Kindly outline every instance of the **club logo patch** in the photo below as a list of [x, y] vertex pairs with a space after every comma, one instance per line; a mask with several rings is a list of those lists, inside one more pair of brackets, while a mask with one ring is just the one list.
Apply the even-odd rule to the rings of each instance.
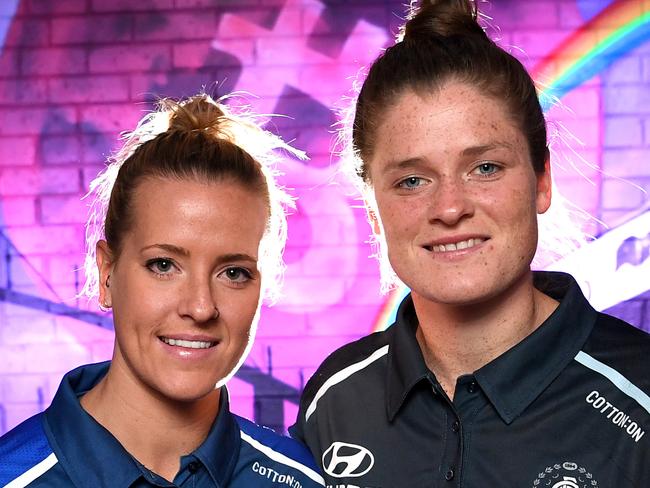
[[323, 470], [329, 475], [336, 478], [351, 477], [358, 477], [362, 476], [370, 471], [374, 464], [374, 456], [369, 450], [362, 446], [343, 442], [336, 441], [330, 445], [328, 449], [323, 453], [322, 460]]
[[533, 484], [533, 488], [598, 488], [598, 483], [587, 469], [573, 462], [566, 462], [547, 467], [539, 473]]

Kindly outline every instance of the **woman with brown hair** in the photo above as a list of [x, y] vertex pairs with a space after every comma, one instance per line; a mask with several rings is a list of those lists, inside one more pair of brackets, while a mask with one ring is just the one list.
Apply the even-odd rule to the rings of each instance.
[[164, 100], [157, 111], [144, 118], [106, 169], [90, 186], [95, 198], [88, 225], [88, 280], [84, 291], [90, 296], [98, 296], [101, 309], [113, 309], [115, 344], [112, 361], [79, 367], [65, 376], [50, 407], [5, 435], [0, 442], [0, 485], [14, 488], [23, 486], [130, 487], [169, 486], [216, 487], [235, 486], [322, 486], [322, 478], [316, 473], [309, 454], [301, 445], [230, 413], [225, 383], [243, 362], [252, 344], [262, 296], [272, 296], [281, 270], [281, 255], [286, 234], [283, 204], [290, 200], [275, 184], [271, 169], [274, 148], [288, 148], [278, 139], [204, 94], [179, 102]]
[[538, 240], [537, 215], [546, 212], [551, 202], [551, 174], [545, 122], [533, 81], [518, 60], [491, 41], [477, 22], [476, 6], [468, 0], [434, 0], [421, 3], [405, 26], [402, 39], [375, 60], [360, 91], [351, 129], [355, 168], [386, 263], [384, 277], [392, 273], [412, 290], [399, 307], [396, 322], [386, 331], [367, 337], [333, 352], [307, 384], [292, 434], [306, 442], [323, 468], [326, 481], [330, 486], [397, 487], [459, 486], [468, 487], [650, 487], [649, 440], [643, 436], [650, 421], [650, 378], [641, 359], [650, 353], [650, 336], [621, 321], [596, 312], [587, 302], [571, 275], [530, 271]]

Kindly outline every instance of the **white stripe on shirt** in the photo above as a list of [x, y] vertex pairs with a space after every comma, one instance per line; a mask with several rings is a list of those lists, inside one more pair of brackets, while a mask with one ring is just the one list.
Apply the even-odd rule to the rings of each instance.
[[389, 345], [385, 345], [360, 362], [355, 363], [339, 371], [330, 377], [321, 387], [316, 394], [306, 411], [305, 418], [307, 422], [316, 409], [317, 403], [322, 396], [326, 393], [328, 389], [345, 380], [355, 373], [363, 369], [375, 361], [387, 354], [389, 349]]
[[271, 459], [300, 471], [314, 481], [325, 487], [325, 483], [323, 477], [310, 468], [291, 458], [266, 446], [242, 431], [240, 431], [242, 440], [246, 441], [253, 447], [264, 454]]
[[23, 488], [52, 468], [58, 461], [58, 460], [53, 452], [49, 456], [9, 483], [3, 488]]
[[608, 379], [622, 392], [634, 400], [650, 414], [650, 397], [641, 390], [624, 376], [614, 369], [607, 365], [597, 360], [591, 356], [581, 351], [579, 351], [575, 358], [575, 360], [592, 370], [599, 373]]

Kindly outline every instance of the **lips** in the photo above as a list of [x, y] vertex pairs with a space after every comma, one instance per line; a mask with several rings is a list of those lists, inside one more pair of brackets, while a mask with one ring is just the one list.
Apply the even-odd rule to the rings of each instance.
[[486, 237], [473, 237], [471, 238], [463, 239], [459, 239], [455, 241], [451, 240], [450, 242], [431, 244], [422, 246], [430, 252], [437, 253], [443, 253], [464, 250], [472, 248], [488, 240]]
[[192, 340], [173, 338], [162, 336], [160, 336], [159, 339], [166, 344], [171, 346], [192, 349], [207, 349], [215, 346], [217, 343], [216, 341]]

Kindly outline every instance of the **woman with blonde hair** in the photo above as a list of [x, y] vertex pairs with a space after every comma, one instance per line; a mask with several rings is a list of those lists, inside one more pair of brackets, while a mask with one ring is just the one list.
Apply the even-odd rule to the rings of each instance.
[[127, 487], [174, 486], [182, 487], [323, 486], [308, 453], [301, 445], [230, 413], [225, 383], [242, 364], [252, 344], [262, 296], [273, 297], [281, 269], [281, 254], [286, 234], [284, 207], [290, 200], [276, 185], [271, 171], [275, 149], [290, 149], [280, 139], [257, 127], [246, 114], [239, 115], [203, 94], [178, 102], [163, 99], [157, 111], [144, 118], [106, 169], [90, 186], [95, 197], [88, 225], [88, 279], [84, 291], [99, 298], [100, 308], [113, 310], [115, 345], [111, 362], [82, 366], [65, 375], [50, 407], [3, 436], [0, 442], [0, 485], [14, 488], [26, 486]]

